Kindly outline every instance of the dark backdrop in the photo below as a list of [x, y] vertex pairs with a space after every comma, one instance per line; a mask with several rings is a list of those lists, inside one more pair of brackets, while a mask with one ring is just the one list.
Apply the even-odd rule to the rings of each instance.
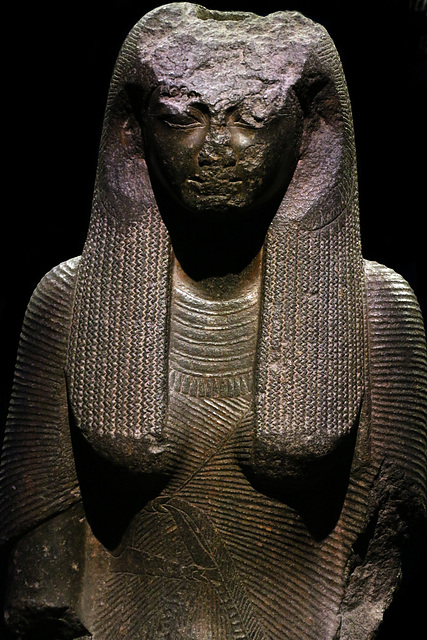
[[[28, 299], [41, 277], [53, 266], [81, 252], [88, 224], [96, 165], [97, 151], [110, 75], [121, 44], [130, 29], [143, 13], [162, 3], [130, 0], [75, 0], [71, 3], [45, 3], [19, 2], [3, 19], [3, 40], [6, 44], [3, 71], [4, 98], [3, 141], [10, 140], [10, 146], [2, 145], [6, 170], [2, 240], [1, 331], [0, 437], [6, 414], [21, 323]], [[296, 9], [325, 25], [339, 50], [347, 79], [353, 110], [358, 158], [362, 239], [365, 257], [379, 261], [401, 273], [414, 289], [427, 319], [426, 277], [423, 273], [426, 263], [426, 234], [424, 222], [427, 212], [425, 189], [427, 178], [426, 144], [427, 92], [427, 0], [361, 0], [357, 2], [288, 0], [258, 2], [231, 0], [200, 3], [210, 8], [248, 10], [263, 14], [277, 10]], [[383, 638], [416, 637], [415, 612], [427, 603], [426, 594], [417, 589], [403, 598], [399, 613], [388, 622]]]

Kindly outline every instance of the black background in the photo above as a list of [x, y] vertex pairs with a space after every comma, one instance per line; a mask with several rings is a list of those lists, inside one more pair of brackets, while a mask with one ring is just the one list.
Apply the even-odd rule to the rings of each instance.
[[[75, 0], [71, 3], [20, 2], [6, 15], [2, 12], [2, 39], [6, 46], [3, 61], [3, 150], [5, 174], [2, 224], [1, 328], [0, 436], [5, 420], [20, 329], [28, 299], [41, 277], [56, 264], [81, 253], [89, 219], [99, 140], [108, 86], [114, 62], [126, 34], [143, 14], [163, 2]], [[360, 0], [356, 2], [287, 0], [258, 2], [231, 0], [227, 2], [200, 2], [209, 8], [253, 11], [262, 15], [278, 10], [296, 9], [326, 26], [335, 43], [343, 64], [352, 103], [358, 159], [362, 240], [364, 257], [383, 263], [401, 273], [416, 291], [424, 316], [427, 320], [427, 235], [425, 226], [427, 167], [427, 0]], [[396, 615], [387, 622], [382, 639], [417, 636], [416, 613], [427, 604], [426, 594], [417, 589], [404, 597]]]

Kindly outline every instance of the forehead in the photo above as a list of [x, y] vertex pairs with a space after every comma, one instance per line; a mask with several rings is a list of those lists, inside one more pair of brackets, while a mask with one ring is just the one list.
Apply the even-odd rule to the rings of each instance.
[[268, 32], [242, 33], [237, 30], [218, 29], [213, 33], [170, 33], [159, 39], [151, 49], [149, 56], [145, 57], [144, 66], [149, 69], [152, 87], [162, 86], [169, 90], [196, 94], [211, 107], [231, 105], [246, 100], [256, 100], [264, 102], [270, 109], [277, 110], [284, 104], [289, 89], [301, 75], [305, 56], [300, 54], [305, 42], [296, 43], [278, 33]]
[[159, 103], [184, 108], [191, 104], [204, 104], [212, 114], [227, 111], [235, 107], [245, 105], [251, 109], [252, 113], [263, 119], [275, 113], [281, 112], [286, 102], [287, 92], [281, 84], [277, 83], [266, 85], [257, 81], [244, 83], [225, 81], [214, 76], [202, 77], [196, 75], [189, 77], [163, 79], [152, 93], [150, 100], [151, 104]]

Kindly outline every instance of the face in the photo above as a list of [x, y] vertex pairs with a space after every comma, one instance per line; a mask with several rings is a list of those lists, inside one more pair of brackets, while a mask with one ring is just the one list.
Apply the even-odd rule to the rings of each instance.
[[283, 194], [289, 182], [296, 164], [299, 146], [302, 118], [297, 100], [291, 92], [279, 112], [271, 113], [262, 104], [258, 95], [241, 95], [226, 99], [186, 87], [165, 87], [159, 86], [152, 94], [144, 120], [145, 141], [150, 166], [165, 193], [188, 210], [199, 213], [249, 209], [262, 206], [268, 201]]

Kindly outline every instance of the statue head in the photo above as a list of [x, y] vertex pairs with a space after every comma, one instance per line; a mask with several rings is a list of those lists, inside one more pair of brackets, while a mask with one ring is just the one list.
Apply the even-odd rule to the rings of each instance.
[[[174, 249], [182, 264], [188, 263], [193, 276], [214, 275], [216, 270], [238, 269], [260, 249], [271, 221], [275, 216], [285, 222], [298, 219], [307, 227], [323, 225], [342, 211], [354, 185], [343, 180], [344, 175], [354, 172], [354, 151], [351, 128], [346, 125], [351, 119], [341, 68], [331, 41], [324, 29], [296, 12], [280, 12], [264, 17], [243, 13], [210, 11], [196, 5], [177, 3], [158, 8], [145, 16], [130, 33], [119, 56], [110, 89], [98, 170], [96, 197], [118, 219], [139, 219], [150, 203], [158, 209], [169, 231]], [[224, 261], [232, 246], [252, 246], [235, 266], [215, 262], [204, 271], [196, 268], [210, 250], [206, 238], [215, 238], [213, 252], [229, 238], [233, 238], [232, 244], [221, 251]], [[203, 246], [197, 261], [190, 259], [195, 246]]]
[[[250, 38], [216, 27], [215, 48], [212, 52], [212, 30], [189, 43], [178, 36], [168, 48], [160, 47], [154, 51], [150, 66], [157, 83], [150, 94], [141, 114], [145, 152], [152, 180], [166, 196], [163, 206], [185, 209], [200, 216], [225, 212], [231, 215], [256, 209], [261, 216], [272, 201], [277, 206], [285, 192], [295, 168], [300, 146], [303, 120], [301, 106], [293, 88], [285, 85], [276, 77], [259, 45], [250, 47]], [[184, 52], [191, 57], [192, 65], [170, 71], [170, 54], [175, 60]]]

